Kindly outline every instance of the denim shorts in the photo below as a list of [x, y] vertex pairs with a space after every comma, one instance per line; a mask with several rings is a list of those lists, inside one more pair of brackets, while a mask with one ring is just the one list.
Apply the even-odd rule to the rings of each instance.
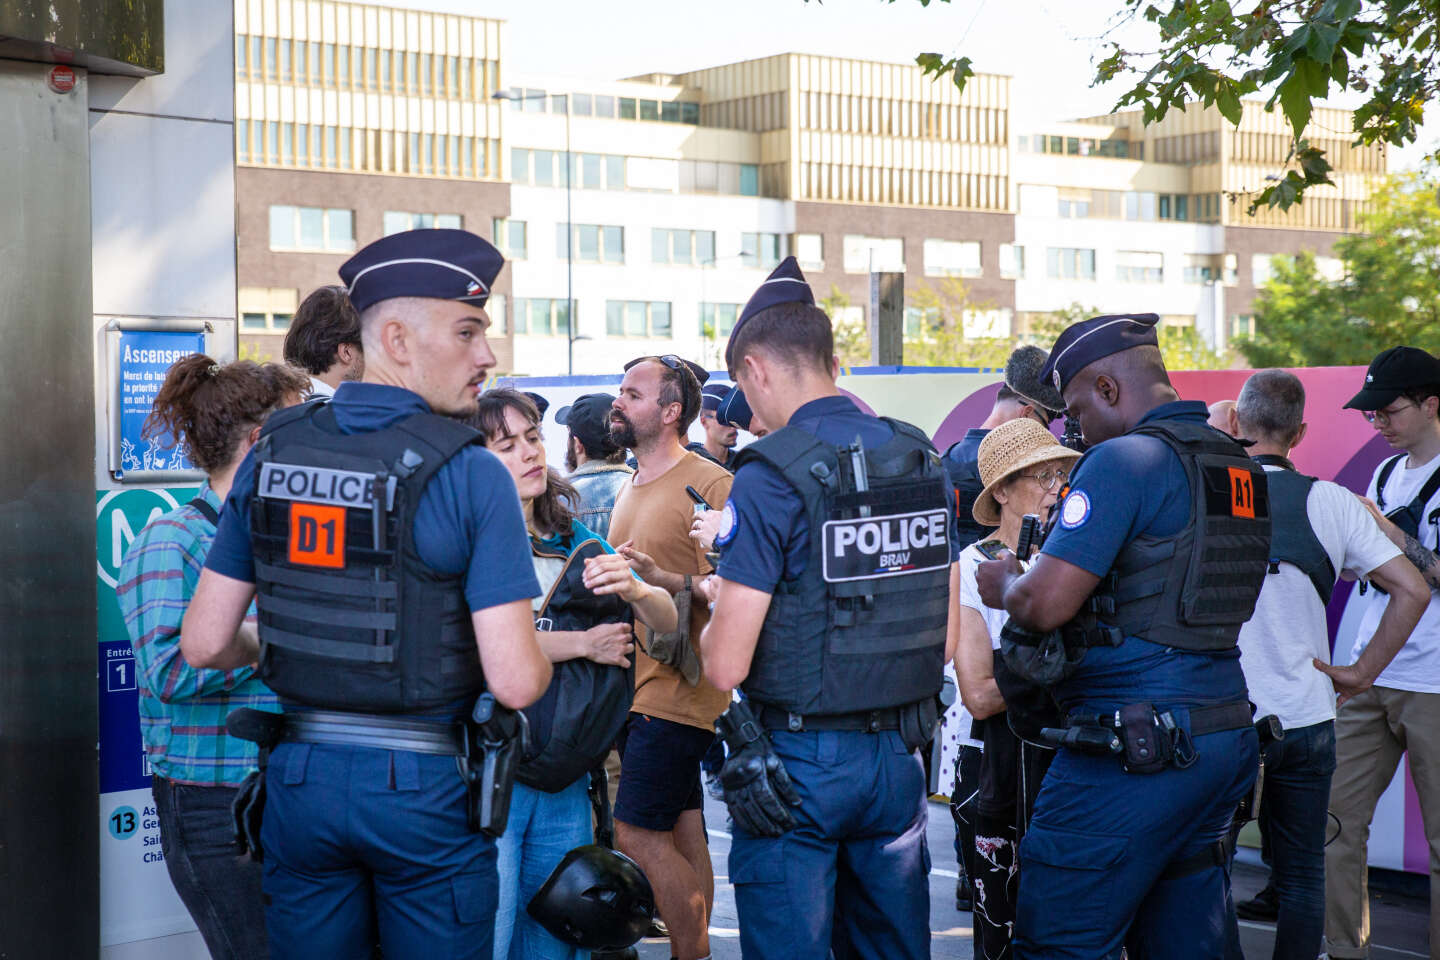
[[682, 812], [700, 809], [704, 806], [699, 764], [715, 738], [712, 731], [632, 712], [628, 718], [618, 746], [621, 756], [621, 776], [614, 812], [617, 821], [656, 832], [667, 832], [673, 829]]

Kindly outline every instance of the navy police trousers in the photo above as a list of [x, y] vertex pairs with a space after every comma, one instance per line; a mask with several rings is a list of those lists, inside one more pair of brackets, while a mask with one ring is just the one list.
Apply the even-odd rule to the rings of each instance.
[[1148, 775], [1125, 774], [1118, 759], [1061, 749], [1043, 781], [1029, 829], [1021, 844], [1021, 877], [1014, 946], [1018, 960], [1108, 960], [1120, 957], [1123, 945], [1130, 960], [1212, 960], [1225, 955], [1227, 931], [1235, 921], [1229, 898], [1229, 861], [1180, 876], [1164, 875], [1174, 861], [1206, 851], [1227, 835], [1238, 803], [1252, 786], [1258, 770], [1258, 737], [1252, 728], [1197, 736], [1195, 764]]
[[272, 750], [267, 773], [267, 795], [262, 834], [266, 918], [272, 960], [370, 960], [378, 940], [386, 957], [434, 960], [490, 960], [497, 898], [496, 849], [492, 839], [467, 829], [465, 792], [452, 757], [359, 747], [286, 742]]
[[826, 960], [832, 949], [839, 960], [928, 960], [930, 953], [927, 824], [924, 772], [919, 758], [905, 748], [897, 732], [820, 731], [806, 732], [771, 731], [770, 737], [803, 803], [792, 810], [798, 826], [777, 838], [760, 838], [735, 828], [728, 863], [739, 915], [741, 949], [747, 960]]

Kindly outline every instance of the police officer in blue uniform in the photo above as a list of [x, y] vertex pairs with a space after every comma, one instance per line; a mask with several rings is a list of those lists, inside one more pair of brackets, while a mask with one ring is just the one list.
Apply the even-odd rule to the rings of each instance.
[[742, 952], [748, 959], [823, 960], [830, 955], [896, 960], [929, 958], [929, 909], [925, 782], [916, 749], [933, 730], [944, 661], [953, 653], [946, 628], [959, 578], [945, 472], [928, 437], [910, 424], [868, 416], [838, 391], [830, 320], [819, 308], [793, 257], [786, 259], [747, 303], [728, 342], [726, 360], [732, 376], [763, 423], [784, 425], [742, 450], [716, 544], [721, 550], [714, 616], [700, 640], [708, 678], [723, 689], [739, 686], [744, 696], [716, 724], [729, 750], [720, 778], [734, 827], [728, 871], [736, 892]]
[[1043, 783], [1021, 851], [1022, 867], [1014, 946], [1016, 958], [1119, 958], [1124, 947], [1131, 959], [1223, 957], [1228, 928], [1236, 923], [1229, 902], [1228, 831], [1237, 806], [1256, 778], [1258, 746], [1236, 644], [1240, 625], [1250, 617], [1266, 572], [1270, 530], [1264, 473], [1232, 439], [1206, 426], [1206, 405], [1178, 400], [1158, 350], [1154, 314], [1095, 317], [1067, 328], [1054, 345], [1046, 369], [1092, 447], [1072, 471], [1038, 560], [1023, 576], [1013, 556], [981, 564], [977, 577], [983, 601], [1011, 614], [1001, 645], [1006, 665], [1027, 679], [1050, 683], [1061, 716], [1041, 721], [1044, 739], [1062, 746]]
[[[182, 631], [182, 649], [189, 663], [228, 670], [258, 660], [261, 678], [280, 695], [285, 712], [268, 757], [261, 842], [272, 958], [369, 958], [378, 939], [386, 956], [489, 958], [496, 905], [496, 852], [462, 778], [469, 743], [461, 723], [483, 690], [502, 708], [524, 708], [545, 690], [552, 672], [534, 637], [530, 598], [539, 593], [519, 501], [508, 470], [479, 444], [480, 435], [446, 416], [468, 413], [495, 359], [484, 334], [491, 323], [483, 307], [504, 260], [491, 244], [465, 231], [435, 229], [393, 234], [362, 249], [339, 271], [359, 315], [368, 364], [362, 382], [343, 383], [330, 404], [306, 404], [272, 418], [237, 474]], [[258, 636], [241, 622], [253, 596], [259, 608]]]

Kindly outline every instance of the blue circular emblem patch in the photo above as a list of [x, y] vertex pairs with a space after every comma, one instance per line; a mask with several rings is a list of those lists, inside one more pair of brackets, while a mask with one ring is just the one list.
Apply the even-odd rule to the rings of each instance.
[[1087, 494], [1082, 490], [1072, 490], [1063, 503], [1061, 511], [1060, 524], [1064, 529], [1074, 529], [1084, 524], [1089, 518], [1091, 511], [1091, 504]]
[[723, 546], [727, 544], [734, 538], [738, 525], [737, 515], [732, 501], [728, 499], [722, 511], [720, 526], [714, 542], [716, 546]]

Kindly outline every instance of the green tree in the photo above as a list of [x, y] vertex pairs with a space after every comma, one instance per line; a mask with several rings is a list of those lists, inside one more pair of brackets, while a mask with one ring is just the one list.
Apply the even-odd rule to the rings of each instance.
[[[1300, 200], [1307, 186], [1329, 183], [1330, 165], [1323, 152], [1305, 140], [1314, 102], [1345, 92], [1364, 98], [1353, 118], [1359, 144], [1382, 142], [1398, 147], [1415, 142], [1426, 104], [1440, 94], [1440, 0], [1257, 0], [1241, 4], [1225, 0], [1119, 0], [1118, 15], [1110, 20], [1105, 36], [1136, 17], [1156, 27], [1158, 47], [1139, 53], [1106, 39], [1092, 85], [1120, 84], [1122, 89], [1114, 109], [1140, 106], [1146, 123], [1163, 118], [1170, 109], [1198, 100], [1207, 107], [1213, 105], [1233, 124], [1241, 122], [1241, 97], [1268, 91], [1267, 110], [1279, 104], [1293, 131], [1293, 143], [1286, 172], [1257, 196], [1252, 204], [1286, 208]], [[949, 76], [960, 89], [973, 74], [971, 57], [921, 53], [915, 59], [928, 75]]]
[[1335, 240], [1334, 251], [1345, 269], [1342, 279], [1328, 279], [1320, 274], [1313, 253], [1303, 253], [1290, 261], [1275, 257], [1272, 277], [1257, 295], [1254, 305], [1255, 336], [1237, 339], [1235, 346], [1256, 367], [1367, 364], [1379, 349], [1402, 343], [1440, 352], [1440, 191], [1440, 179], [1420, 173], [1396, 176], [1372, 196], [1372, 209], [1361, 223], [1367, 235], [1348, 235]]

